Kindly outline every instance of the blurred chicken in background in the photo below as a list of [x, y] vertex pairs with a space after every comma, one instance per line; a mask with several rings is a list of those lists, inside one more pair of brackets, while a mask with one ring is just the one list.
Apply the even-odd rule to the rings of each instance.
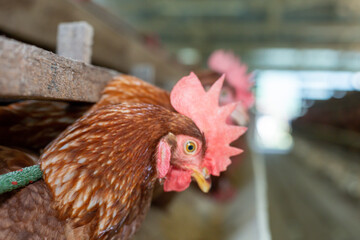
[[[209, 89], [214, 82], [223, 74], [225, 74], [225, 82], [222, 89], [220, 97], [220, 105], [224, 105], [230, 103], [237, 103], [236, 107], [228, 121], [230, 123], [246, 127], [250, 120], [250, 108], [253, 106], [255, 98], [251, 90], [253, 83], [253, 73], [248, 73], [248, 68], [246, 64], [242, 63], [240, 59], [231, 52], [222, 50], [215, 50], [208, 59], [209, 70], [199, 71], [197, 74], [205, 89]], [[215, 198], [221, 201], [231, 200], [235, 195], [237, 187], [236, 180], [240, 178], [238, 168], [242, 160], [246, 155], [238, 156], [232, 158], [232, 164], [228, 172], [219, 177], [214, 177], [211, 192]], [[245, 136], [232, 143], [233, 145], [245, 149], [249, 149]]]

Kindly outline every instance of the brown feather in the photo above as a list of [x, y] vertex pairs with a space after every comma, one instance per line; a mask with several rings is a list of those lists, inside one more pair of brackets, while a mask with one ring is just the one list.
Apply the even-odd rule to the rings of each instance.
[[[156, 177], [155, 160], [154, 155], [159, 139], [168, 133], [189, 135], [197, 138], [204, 142], [204, 136], [190, 119], [174, 112], [169, 99], [169, 93], [130, 76], [121, 76], [110, 83], [105, 90], [102, 99], [90, 111], [77, 121], [48, 146], [41, 158], [41, 163], [45, 181], [40, 181], [25, 188], [0, 197], [0, 239], [117, 239], [129, 239], [140, 225], [149, 207]], [[57, 120], [68, 114], [66, 104], [35, 101], [27, 101], [0, 110], [0, 122], [4, 128], [0, 128], [0, 132], [11, 135], [11, 144], [38, 149], [58, 135], [60, 129], [52, 127]], [[71, 121], [75, 120], [83, 111], [75, 112]], [[71, 123], [64, 121], [62, 127]], [[16, 225], [16, 229], [9, 228], [10, 225]], [[126, 101], [128, 104], [115, 105]], [[20, 215], [26, 218], [19, 220]], [[0, 141], [7, 142], [5, 138]], [[42, 108], [42, 103], [47, 106]]]
[[0, 145], [28, 149], [34, 151], [38, 151], [43, 148], [48, 144], [77, 119], [84, 114], [86, 110], [88, 110], [90, 106], [86, 104], [80, 104], [59, 102], [43, 101], [28, 100], [0, 107]]
[[[42, 149], [47, 145], [69, 126], [73, 123], [90, 109], [91, 104], [81, 103], [70, 103], [50, 101], [27, 100], [5, 106], [0, 106], [0, 145], [28, 149], [34, 151], [38, 151]], [[145, 82], [135, 77], [126, 75], [115, 77], [104, 90], [101, 100], [93, 107], [98, 108], [107, 105], [125, 103], [123, 102], [134, 103], [147, 103], [162, 106], [173, 111], [168, 92]]]
[[143, 103], [157, 105], [162, 106], [170, 110], [174, 111], [174, 110], [170, 102], [170, 97], [169, 92], [154, 86], [139, 79], [135, 77], [127, 75], [122, 75], [114, 78], [106, 87], [103, 92], [102, 96], [100, 100], [94, 107], [97, 108], [107, 105], [123, 103]]
[[[135, 231], [142, 221], [149, 206], [156, 177], [156, 172], [154, 155], [159, 140], [169, 132], [176, 134], [185, 134], [202, 139], [203, 137], [196, 125], [188, 118], [159, 106], [148, 104], [122, 104], [118, 105], [106, 106], [95, 111], [91, 111], [79, 120], [56, 139], [45, 151], [41, 158], [41, 166], [44, 173], [44, 178], [54, 196], [55, 208], [62, 219], [73, 219], [74, 226], [79, 226], [83, 222], [91, 225], [92, 238], [97, 237], [105, 239], [115, 234], [122, 236], [132, 236]], [[88, 212], [96, 212], [89, 217]]]
[[[43, 236], [61, 236], [57, 239], [65, 239], [60, 235], [64, 235], [62, 228], [63, 223], [58, 220], [56, 212], [50, 207], [52, 200], [51, 195], [45, 183], [42, 180], [21, 189], [0, 195], [0, 214], [1, 218], [0, 225], [0, 239], [44, 239]], [[39, 158], [35, 155], [21, 150], [0, 146], [0, 174], [2, 174], [36, 164]]]
[[15, 171], [21, 168], [27, 167], [36, 164], [38, 161], [38, 156], [32, 153], [21, 150], [11, 148], [2, 146], [0, 146], [0, 174], [3, 174], [8, 172]]
[[0, 239], [29, 239], [33, 240], [50, 239], [65, 239], [65, 235], [64, 230], [65, 222], [61, 221], [57, 218], [57, 214], [53, 208], [51, 208], [51, 200], [52, 202], [51, 194], [44, 182], [41, 180], [19, 190], [0, 195], [0, 214], [1, 218], [0, 225]]
[[[0, 106], [0, 145], [28, 149], [34, 151], [38, 151], [42, 149], [79, 118], [91, 107], [91, 104], [79, 103], [70, 103], [50, 101], [27, 100], [5, 106]], [[107, 105], [125, 103], [123, 102], [134, 103], [147, 103], [162, 106], [173, 111], [168, 92], [145, 82], [135, 77], [126, 75], [115, 77], [104, 90], [101, 100], [93, 107], [98, 108]]]

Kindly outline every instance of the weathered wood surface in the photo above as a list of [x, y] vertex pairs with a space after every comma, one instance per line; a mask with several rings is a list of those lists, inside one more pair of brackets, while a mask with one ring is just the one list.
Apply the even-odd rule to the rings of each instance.
[[102, 66], [126, 73], [129, 73], [132, 66], [139, 63], [148, 63], [153, 65], [155, 70], [157, 84], [167, 84], [169, 81], [173, 82], [178, 80], [189, 72], [183, 66], [170, 59], [168, 53], [160, 49], [151, 49], [145, 46], [140, 35], [128, 25], [107, 11], [90, 1], [54, 0], [28, 0], [22, 1], [4, 0], [0, 0], [0, 31], [13, 37], [29, 43], [49, 49], [55, 50], [56, 42], [57, 28], [58, 24], [65, 22], [86, 21], [95, 28], [92, 63], [96, 65]]
[[81, 22], [63, 23], [59, 24], [58, 28], [57, 41], [57, 54], [60, 56], [66, 57], [71, 59], [80, 61], [86, 63], [91, 63], [92, 48], [93, 42], [94, 31], [93, 27], [86, 22], [80, 21]]
[[31, 45], [25, 44], [0, 36], [0, 98], [18, 98], [67, 100], [90, 102], [96, 102], [99, 98], [102, 90], [108, 81], [110, 81], [118, 72], [104, 68], [94, 66], [62, 57], [50, 52]]

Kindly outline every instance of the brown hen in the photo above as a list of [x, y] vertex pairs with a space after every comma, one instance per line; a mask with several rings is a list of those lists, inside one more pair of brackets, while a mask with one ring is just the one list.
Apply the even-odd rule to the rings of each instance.
[[[246, 129], [225, 125], [226, 119], [235, 106], [219, 107], [217, 103], [222, 81], [215, 83], [208, 93], [204, 92], [198, 79], [193, 74], [182, 79], [174, 88], [170, 98], [168, 93], [134, 78], [123, 76], [114, 80], [105, 90], [102, 99], [49, 145], [40, 158], [44, 179], [22, 189], [1, 196], [0, 213], [3, 217], [0, 223], [0, 239], [128, 239], [133, 235], [140, 225], [150, 205], [155, 182], [159, 180], [163, 185], [165, 191], [182, 191], [188, 187], [193, 177], [204, 192], [210, 189], [209, 174], [217, 175], [230, 164], [229, 157], [240, 153], [239, 149], [230, 147], [229, 143], [243, 133]], [[200, 98], [208, 103], [201, 103], [198, 110], [193, 101]], [[220, 122], [218, 129], [210, 129], [214, 122]]]
[[7, 106], [0, 106], [0, 145], [11, 147], [23, 148], [32, 151], [38, 152], [48, 145], [53, 140], [63, 131], [77, 119], [81, 117], [90, 107], [90, 104], [71, 103], [48, 101], [27, 100], [11, 104]]
[[[19, 148], [27, 149], [31, 151], [39, 152], [53, 140], [70, 125], [72, 124], [83, 115], [91, 108], [92, 104], [88, 103], [82, 103], [33, 100], [27, 100], [14, 103], [7, 106], [0, 106], [0, 145]], [[166, 91], [151, 85], [133, 76], [126, 76], [124, 77], [118, 76], [119, 81], [111, 81], [103, 92], [103, 96], [95, 107], [112, 104], [118, 104], [126, 102], [135, 103], [148, 103], [162, 106], [170, 110], [174, 110], [170, 103], [169, 93]]]

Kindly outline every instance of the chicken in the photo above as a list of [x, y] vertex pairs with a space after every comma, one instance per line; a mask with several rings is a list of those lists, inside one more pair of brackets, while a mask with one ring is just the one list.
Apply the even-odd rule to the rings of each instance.
[[[206, 89], [210, 88], [213, 83], [219, 78], [220, 74], [226, 74], [225, 82], [221, 91], [219, 102], [222, 105], [232, 103], [236, 103], [236, 109], [231, 115], [231, 120], [228, 122], [244, 126], [249, 122], [249, 108], [254, 104], [254, 97], [251, 89], [253, 82], [251, 81], [252, 75], [247, 73], [247, 66], [237, 57], [232, 53], [221, 50], [217, 50], [210, 55], [208, 62], [209, 70], [201, 71], [198, 76], [204, 87]], [[217, 199], [221, 201], [227, 201], [233, 198], [236, 192], [236, 188], [231, 180], [234, 174], [238, 175], [238, 172], [228, 171], [219, 178], [214, 177], [212, 178], [213, 186], [210, 193]], [[243, 148], [248, 148], [247, 144], [244, 138], [240, 138], [232, 145]], [[244, 157], [244, 155], [232, 157], [233, 164], [232, 169], [236, 168]]]
[[220, 96], [220, 105], [236, 102], [237, 104], [235, 111], [232, 114], [232, 118], [236, 124], [245, 125], [249, 122], [248, 110], [254, 104], [254, 96], [251, 90], [253, 83], [251, 80], [254, 74], [247, 74], [248, 68], [246, 64], [242, 63], [239, 58], [232, 53], [221, 50], [217, 50], [209, 57], [208, 64], [210, 71], [205, 71], [199, 74], [198, 75], [205, 88], [209, 88], [218, 78], [222, 74], [226, 75], [225, 83]]
[[231, 162], [229, 157], [241, 153], [240, 149], [229, 146], [229, 143], [238, 138], [246, 129], [242, 127], [226, 125], [227, 116], [234, 110], [234, 105], [218, 107], [218, 100], [223, 78], [216, 82], [209, 91], [205, 92], [196, 76], [191, 74], [179, 81], [170, 94], [135, 78], [124, 76], [118, 77], [107, 86], [101, 99], [88, 112], [69, 127], [46, 148], [40, 158], [40, 165], [43, 172], [43, 179], [20, 190], [2, 195], [0, 211], [2, 218], [0, 222], [0, 239], [117, 239], [129, 239], [139, 227], [150, 205], [154, 187], [157, 181], [163, 184], [164, 191], [182, 191], [189, 187], [192, 178], [196, 181], [201, 189], [206, 192], [211, 188], [209, 175], [219, 175]]
[[25, 149], [38, 153], [60, 134], [63, 131], [77, 119], [81, 117], [90, 107], [90, 104], [71, 103], [48, 101], [27, 100], [0, 107], [0, 145]]
[[[26, 149], [37, 152], [41, 150], [53, 140], [70, 125], [83, 115], [86, 111], [90, 109], [92, 105], [88, 103], [73, 103], [50, 101], [28, 100], [14, 103], [7, 106], [0, 106], [0, 145]], [[114, 83], [110, 83], [104, 92], [104, 96], [101, 101], [97, 105], [97, 107], [107, 104], [115, 104], [127, 102], [138, 103], [147, 103], [160, 105], [172, 110], [173, 109], [170, 103], [169, 93], [161, 89], [156, 88], [145, 82], [131, 76], [127, 76], [128, 81], [123, 81]]]
[[8, 172], [17, 170], [24, 167], [31, 166], [37, 163], [38, 161], [38, 156], [32, 153], [21, 150], [11, 148], [3, 146], [0, 146], [0, 174], [3, 174]]
[[[0, 145], [27, 149], [38, 153], [48, 144], [70, 125], [83, 115], [92, 105], [84, 103], [73, 103], [49, 101], [29, 100], [18, 102], [9, 105], [0, 107]], [[97, 108], [101, 105], [129, 102], [137, 103], [141, 102], [162, 105], [170, 110], [174, 110], [170, 103], [169, 93], [161, 89], [152, 87], [151, 85], [132, 76], [126, 76], [129, 81], [111, 82], [104, 92], [105, 97], [97, 104]], [[157, 183], [154, 198], [154, 206], [164, 209], [169, 201], [169, 197], [164, 197], [162, 187]], [[174, 192], [169, 192], [167, 195], [175, 196]], [[14, 171], [22, 167], [18, 166]]]
[[[252, 84], [252, 74], [247, 74], [247, 66], [243, 63], [232, 53], [221, 50], [216, 50], [210, 57], [208, 63], [210, 70], [205, 70], [198, 72], [198, 76], [205, 89], [209, 89], [222, 74], [225, 74], [225, 81], [221, 90], [219, 101], [220, 105], [225, 105], [231, 103], [236, 103], [236, 107], [228, 121], [228, 123], [234, 123], [242, 126], [247, 125], [249, 118], [249, 108], [254, 104], [254, 97], [251, 91]], [[236, 192], [235, 188], [229, 178], [227, 171], [221, 178], [212, 177], [213, 186], [210, 193], [217, 199], [221, 201], [226, 201], [232, 199]], [[161, 188], [157, 187], [154, 194], [153, 205], [162, 209], [167, 208], [177, 194], [173, 192], [163, 192]], [[247, 147], [246, 141], [242, 138], [233, 143], [237, 146]], [[232, 159], [234, 164], [237, 165], [241, 162], [241, 157], [238, 156]]]

